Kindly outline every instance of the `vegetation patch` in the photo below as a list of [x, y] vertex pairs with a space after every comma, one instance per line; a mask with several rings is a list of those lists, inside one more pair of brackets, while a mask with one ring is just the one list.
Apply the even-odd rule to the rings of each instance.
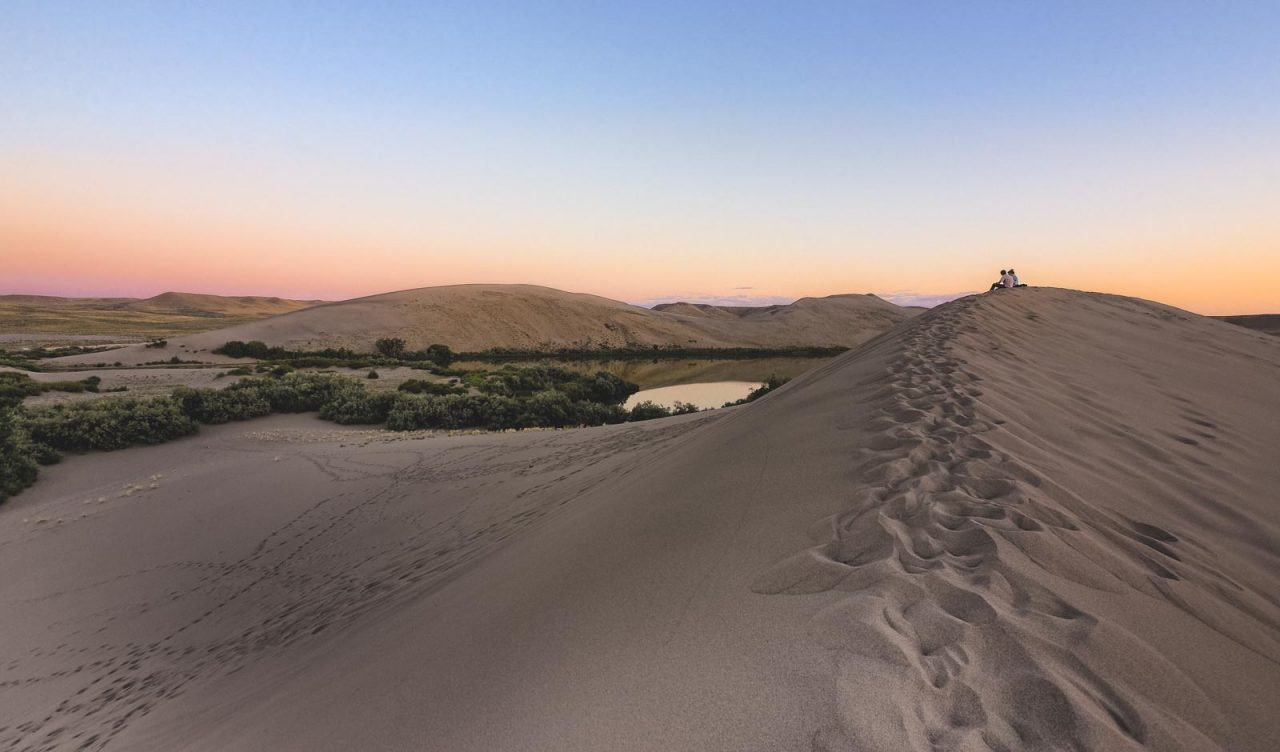
[[730, 407], [749, 403], [754, 401], [787, 383], [791, 379], [787, 378], [782, 378], [772, 375], [758, 388], [752, 390], [746, 397], [735, 401], [725, 403], [723, 407]]
[[35, 481], [37, 465], [58, 462], [62, 453], [121, 449], [129, 446], [162, 443], [195, 433], [201, 424], [213, 425], [279, 413], [317, 412], [320, 418], [342, 424], [384, 424], [391, 430], [480, 428], [492, 430], [600, 425], [662, 417], [698, 409], [678, 404], [675, 411], [645, 402], [629, 411], [620, 406], [638, 387], [604, 371], [590, 376], [547, 366], [509, 366], [495, 373], [469, 374], [462, 384], [443, 384], [411, 379], [398, 391], [373, 391], [366, 381], [331, 373], [303, 373], [277, 368], [267, 375], [247, 377], [223, 389], [175, 388], [169, 395], [147, 399], [112, 397], [48, 406], [23, 406], [20, 402], [36, 388], [46, 387], [22, 374], [5, 374], [0, 399], [0, 501]]
[[90, 376], [81, 380], [76, 380], [45, 382], [37, 381], [23, 373], [12, 371], [0, 372], [0, 399], [12, 398], [20, 402], [25, 397], [38, 395], [46, 392], [55, 391], [75, 393], [90, 392], [99, 392], [101, 380], [99, 376]]

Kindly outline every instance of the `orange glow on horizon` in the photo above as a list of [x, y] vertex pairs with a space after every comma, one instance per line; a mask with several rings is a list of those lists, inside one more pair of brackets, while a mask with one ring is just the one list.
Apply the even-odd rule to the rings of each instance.
[[[145, 296], [169, 290], [335, 300], [416, 287], [471, 283], [528, 283], [625, 300], [641, 300], [674, 294], [806, 297], [859, 292], [942, 294], [985, 289], [1000, 267], [1014, 262], [1029, 283], [1091, 290], [1148, 298], [1208, 315], [1280, 312], [1280, 224], [1239, 224], [1233, 231], [1186, 233], [1180, 238], [1131, 236], [1080, 252], [1073, 237], [1034, 249], [1009, 252], [984, 248], [986, 237], [950, 236], [951, 247], [911, 241], [876, 252], [841, 252], [841, 238], [816, 237], [811, 255], [792, 259], [777, 250], [778, 236], [755, 238], [730, 230], [714, 245], [700, 237], [657, 231], [614, 239], [591, 231], [525, 221], [507, 226], [423, 220], [399, 226], [356, 215], [279, 216], [234, 205], [200, 204], [198, 196], [160, 195], [124, 189], [105, 200], [100, 192], [58, 190], [67, 182], [31, 180], [23, 197], [0, 194], [0, 244], [5, 272], [3, 292], [81, 296]], [[864, 248], [869, 244], [854, 237], [847, 244]]]

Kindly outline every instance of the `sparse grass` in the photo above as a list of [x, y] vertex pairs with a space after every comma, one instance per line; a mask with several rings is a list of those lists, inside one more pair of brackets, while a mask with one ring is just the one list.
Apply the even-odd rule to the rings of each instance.
[[159, 338], [214, 330], [259, 320], [281, 312], [277, 310], [265, 311], [260, 315], [231, 315], [206, 312], [156, 312], [61, 305], [4, 302], [0, 304], [0, 331], [81, 336], [116, 336], [134, 338]]

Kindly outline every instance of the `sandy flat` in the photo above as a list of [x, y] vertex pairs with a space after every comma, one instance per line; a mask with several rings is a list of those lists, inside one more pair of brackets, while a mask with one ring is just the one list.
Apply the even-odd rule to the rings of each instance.
[[335, 427], [299, 415], [220, 427], [165, 446], [70, 459], [0, 510], [0, 744], [12, 749], [225, 750], [604, 750], [1271, 750], [1280, 734], [1280, 462], [1280, 340], [1142, 300], [1031, 288], [963, 299], [920, 316], [748, 406], [660, 421], [582, 430], [455, 436], [396, 435]]

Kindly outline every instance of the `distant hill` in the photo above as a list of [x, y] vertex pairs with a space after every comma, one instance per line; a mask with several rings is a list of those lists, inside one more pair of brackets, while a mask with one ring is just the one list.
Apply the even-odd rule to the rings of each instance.
[[527, 285], [461, 285], [413, 289], [323, 304], [248, 323], [182, 337], [173, 343], [188, 353], [212, 350], [230, 340], [257, 341], [298, 350], [343, 347], [368, 352], [379, 337], [400, 337], [414, 350], [438, 342], [459, 351], [478, 351], [493, 348], [529, 350], [637, 346], [670, 346], [703, 348], [817, 346], [854, 346], [918, 312], [899, 307], [871, 295], [838, 295], [822, 298], [805, 298], [790, 305], [740, 309], [722, 307], [703, 313], [690, 303], [674, 310], [652, 310], [601, 297]]
[[1236, 325], [1273, 335], [1280, 336], [1280, 314], [1257, 314], [1250, 315], [1217, 316], [1213, 317]]
[[149, 298], [74, 298], [32, 295], [0, 295], [0, 329], [7, 334], [37, 335], [44, 334], [90, 336], [153, 337], [201, 331], [238, 324], [305, 308], [322, 301], [289, 300], [276, 297], [225, 296], [191, 293], [168, 292]]

